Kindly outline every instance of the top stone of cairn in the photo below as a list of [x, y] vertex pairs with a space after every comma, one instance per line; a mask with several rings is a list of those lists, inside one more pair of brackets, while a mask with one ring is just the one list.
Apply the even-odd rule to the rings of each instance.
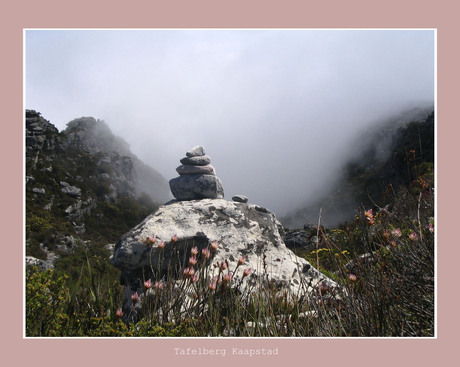
[[205, 153], [205, 149], [203, 146], [199, 145], [192, 148], [188, 151], [186, 152], [186, 156], [189, 157], [203, 156], [207, 153]]

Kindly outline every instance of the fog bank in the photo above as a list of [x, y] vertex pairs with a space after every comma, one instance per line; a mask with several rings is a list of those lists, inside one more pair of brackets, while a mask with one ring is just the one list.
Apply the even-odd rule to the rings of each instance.
[[355, 137], [387, 116], [416, 107], [433, 105], [435, 86], [435, 34], [433, 30], [113, 30], [103, 31], [27, 30], [26, 35], [26, 108], [37, 110], [60, 130], [64, 129], [67, 122], [82, 116], [91, 116], [105, 121], [112, 131], [127, 141], [133, 153], [160, 172], [168, 180], [177, 176], [175, 169], [188, 149], [199, 144], [205, 146], [224, 188], [226, 199], [237, 193], [248, 196], [250, 201], [266, 207], [280, 215], [309, 200], [334, 180], [337, 172], [353, 151], [360, 150]]

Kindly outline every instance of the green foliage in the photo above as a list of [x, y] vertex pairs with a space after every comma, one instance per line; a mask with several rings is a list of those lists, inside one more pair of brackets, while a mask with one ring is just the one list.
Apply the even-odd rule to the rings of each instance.
[[28, 270], [26, 276], [26, 336], [49, 336], [59, 329], [65, 317], [65, 306], [69, 299], [68, 289], [66, 287], [66, 276], [62, 275], [58, 275], [51, 270], [40, 272], [36, 269], [32, 270]]
[[197, 336], [191, 320], [185, 320], [181, 322], [176, 325], [173, 323], [163, 323], [162, 325], [158, 325], [154, 320], [145, 318], [135, 324], [132, 324], [129, 330], [129, 336], [140, 337], [190, 337]]
[[85, 217], [86, 238], [94, 240], [98, 240], [102, 238], [109, 242], [115, 242], [126, 232], [144, 219], [155, 210], [159, 207], [152, 203], [145, 203], [129, 197], [124, 197], [119, 199], [116, 203], [112, 203], [100, 200], [97, 200], [97, 206], [94, 210], [91, 216]]

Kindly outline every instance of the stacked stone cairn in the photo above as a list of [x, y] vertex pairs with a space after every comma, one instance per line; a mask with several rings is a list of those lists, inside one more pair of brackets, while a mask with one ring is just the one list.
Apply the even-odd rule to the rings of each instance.
[[216, 175], [215, 169], [211, 164], [211, 159], [206, 153], [204, 147], [200, 145], [194, 147], [187, 152], [185, 157], [180, 160], [181, 164], [176, 170], [180, 176], [169, 181], [171, 191], [176, 200], [180, 201], [210, 199], [224, 199], [224, 193], [221, 180]]

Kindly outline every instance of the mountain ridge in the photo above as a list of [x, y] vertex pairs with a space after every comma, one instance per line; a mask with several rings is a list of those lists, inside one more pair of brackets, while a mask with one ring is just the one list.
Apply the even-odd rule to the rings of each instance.
[[26, 204], [26, 254], [45, 260], [49, 258], [55, 259], [54, 253], [67, 254], [76, 244], [90, 241], [103, 245], [115, 240], [132, 226], [142, 219], [161, 204], [169, 200], [169, 190], [167, 182], [156, 170], [144, 163], [130, 152], [128, 144], [121, 137], [115, 136], [105, 122], [89, 117], [78, 118], [69, 122], [66, 129], [60, 131], [51, 123], [34, 110], [25, 110], [25, 156], [26, 180], [25, 184]]

